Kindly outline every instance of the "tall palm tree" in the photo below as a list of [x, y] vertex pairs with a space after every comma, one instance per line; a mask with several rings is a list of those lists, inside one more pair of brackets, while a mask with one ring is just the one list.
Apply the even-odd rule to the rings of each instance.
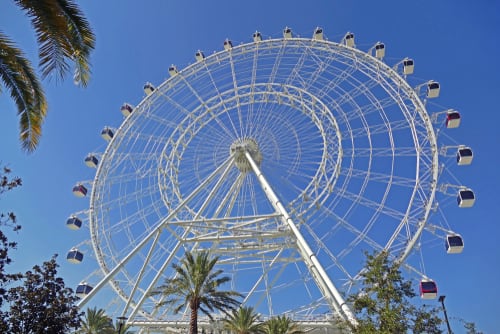
[[110, 334], [115, 333], [115, 331], [111, 318], [106, 315], [103, 309], [92, 308], [88, 308], [86, 311], [85, 317], [82, 321], [80, 331], [79, 329], [78, 334]]
[[[75, 83], [82, 86], [87, 86], [90, 76], [89, 56], [95, 45], [95, 37], [87, 21], [73, 0], [14, 0], [15, 4], [23, 10], [30, 19], [36, 34], [39, 50], [39, 64], [42, 74], [42, 79], [52, 75], [61, 80], [69, 69], [68, 61], [73, 62], [75, 66], [74, 79]], [[30, 62], [16, 44], [0, 31], [0, 79], [14, 101], [20, 118], [20, 139], [23, 149], [29, 153], [34, 151], [38, 145], [41, 134], [41, 127], [47, 112], [47, 104], [44, 92], [40, 82]]]
[[231, 314], [229, 314], [227, 318], [223, 320], [224, 325], [224, 329], [231, 331], [231, 333], [240, 334], [255, 334], [264, 333], [262, 324], [259, 320], [259, 315], [254, 311], [253, 307], [248, 306], [246, 307], [241, 307], [236, 310], [233, 310]]
[[298, 325], [291, 319], [285, 316], [279, 316], [268, 319], [264, 324], [264, 332], [267, 334], [302, 334], [303, 332], [299, 330]]
[[186, 253], [180, 264], [172, 264], [176, 273], [175, 277], [166, 279], [164, 284], [153, 291], [150, 295], [160, 295], [166, 298], [157, 306], [172, 305], [174, 314], [189, 306], [190, 312], [190, 334], [198, 334], [198, 328], [197, 321], [199, 310], [213, 320], [211, 312], [218, 310], [226, 313], [231, 310], [235, 309], [239, 302], [236, 298], [242, 295], [234, 291], [218, 290], [222, 285], [230, 281], [230, 277], [226, 276], [220, 277], [223, 271], [219, 269], [214, 268], [220, 257], [211, 257], [208, 251], [201, 251], [194, 256], [190, 251]]

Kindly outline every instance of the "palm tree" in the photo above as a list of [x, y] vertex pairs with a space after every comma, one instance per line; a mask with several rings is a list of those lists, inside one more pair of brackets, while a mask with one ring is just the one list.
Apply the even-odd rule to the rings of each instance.
[[173, 267], [176, 273], [175, 277], [166, 279], [164, 284], [153, 291], [150, 295], [160, 295], [166, 298], [157, 306], [172, 305], [174, 314], [187, 307], [190, 309], [190, 334], [198, 334], [197, 320], [199, 311], [206, 315], [212, 320], [214, 320], [210, 312], [217, 310], [227, 313], [227, 311], [235, 309], [239, 302], [236, 298], [242, 295], [234, 291], [223, 291], [219, 290], [220, 286], [230, 281], [230, 276], [218, 277], [224, 272], [220, 269], [216, 270], [214, 268], [220, 257], [211, 257], [208, 251], [202, 251], [193, 256], [192, 252], [187, 252], [179, 265], [173, 263]]
[[82, 320], [80, 329], [77, 334], [109, 334], [116, 333], [111, 318], [106, 315], [103, 309], [92, 308], [88, 308], [86, 311], [85, 317], [86, 318]]
[[[14, 0], [15, 4], [21, 8], [30, 19], [35, 31], [39, 48], [39, 64], [42, 74], [42, 79], [54, 74], [57, 79], [62, 79], [69, 69], [68, 61], [75, 63], [74, 82], [82, 86], [87, 86], [90, 76], [89, 56], [95, 45], [95, 37], [87, 21], [75, 3], [71, 0]], [[44, 92], [40, 82], [30, 62], [16, 44], [0, 31], [0, 79], [9, 92], [16, 105], [18, 114], [20, 118], [20, 139], [23, 149], [29, 153], [34, 151], [38, 145], [41, 134], [41, 127], [47, 112], [47, 104]]]
[[302, 334], [303, 332], [298, 329], [298, 325], [291, 319], [285, 316], [277, 316], [270, 319], [264, 323], [264, 332], [267, 334]]
[[231, 314], [227, 318], [223, 320], [224, 324], [224, 329], [228, 330], [236, 334], [255, 334], [264, 333], [262, 323], [259, 322], [259, 315], [254, 311], [253, 307], [241, 307], [236, 310], [233, 310]]

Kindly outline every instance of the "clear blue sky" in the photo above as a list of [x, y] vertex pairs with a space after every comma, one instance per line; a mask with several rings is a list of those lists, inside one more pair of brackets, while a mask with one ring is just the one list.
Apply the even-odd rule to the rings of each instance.
[[[446, 304], [449, 316], [476, 322], [479, 328], [487, 333], [495, 333], [500, 324], [498, 313], [500, 306], [500, 251], [498, 246], [500, 206], [496, 197], [499, 186], [497, 146], [500, 142], [500, 136], [496, 122], [500, 120], [496, 102], [500, 85], [500, 46], [498, 40], [500, 4], [495, 0], [472, 1], [326, 1], [164, 1], [81, 1], [80, 5], [96, 33], [97, 47], [92, 56], [93, 75], [88, 89], [75, 88], [70, 77], [63, 83], [45, 82], [50, 110], [44, 126], [40, 148], [32, 155], [23, 154], [18, 143], [18, 121], [13, 103], [5, 93], [0, 96], [0, 117], [1, 131], [0, 161], [13, 169], [23, 180], [24, 186], [3, 196], [0, 202], [0, 212], [14, 211], [23, 227], [19, 234], [11, 237], [19, 240], [19, 250], [14, 253], [14, 268], [23, 271], [55, 254], [60, 253], [61, 273], [68, 285], [75, 286], [96, 267], [89, 261], [79, 267], [72, 266], [64, 260], [67, 249], [90, 238], [85, 229], [72, 234], [65, 226], [66, 219], [71, 213], [86, 209], [88, 201], [76, 198], [70, 192], [76, 181], [92, 180], [95, 171], [85, 166], [83, 160], [87, 152], [103, 152], [106, 144], [99, 135], [104, 125], [118, 126], [122, 119], [119, 109], [123, 102], [139, 103], [143, 95], [142, 86], [146, 80], [158, 84], [168, 77], [167, 68], [172, 63], [181, 68], [193, 62], [195, 50], [201, 49], [208, 53], [221, 49], [223, 40], [228, 36], [236, 43], [250, 41], [252, 32], [259, 30], [265, 36], [279, 36], [285, 25], [304, 36], [309, 36], [315, 27], [322, 26], [327, 37], [338, 42], [347, 30], [355, 33], [358, 47], [365, 50], [378, 41], [384, 41], [387, 49], [386, 62], [391, 63], [408, 56], [416, 61], [415, 75], [421, 78], [438, 80], [441, 85], [441, 94], [437, 103], [445, 108], [455, 108], [463, 114], [462, 126], [451, 134], [456, 141], [472, 146], [475, 155], [473, 165], [452, 170], [457, 178], [476, 191], [477, 201], [472, 209], [460, 210], [451, 206], [445, 208], [448, 222], [465, 238], [465, 251], [460, 255], [425, 259], [426, 270], [439, 282], [440, 294], [447, 295]], [[28, 21], [8, 0], [0, 5], [1, 29], [19, 43], [36, 64], [36, 43]], [[453, 332], [462, 333], [459, 324], [452, 319]]]

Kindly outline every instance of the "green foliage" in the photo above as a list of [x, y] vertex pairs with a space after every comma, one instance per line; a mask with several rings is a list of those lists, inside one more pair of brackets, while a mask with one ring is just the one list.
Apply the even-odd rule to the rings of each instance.
[[211, 313], [217, 310], [224, 312], [234, 309], [240, 303], [236, 298], [241, 297], [240, 294], [234, 291], [227, 291], [219, 290], [220, 286], [230, 281], [230, 277], [227, 276], [219, 277], [224, 272], [220, 269], [217, 270], [214, 268], [220, 257], [211, 257], [208, 251], [198, 252], [195, 257], [191, 252], [187, 252], [179, 265], [173, 263], [173, 267], [176, 273], [175, 277], [166, 279], [164, 284], [153, 291], [151, 295], [160, 295], [165, 297], [164, 301], [158, 304], [158, 308], [164, 305], [169, 305], [174, 307], [174, 314], [185, 308], [189, 307], [191, 313], [190, 322], [190, 333], [194, 334], [198, 332], [197, 320], [199, 310], [213, 320]]
[[29, 61], [20, 49], [7, 36], [0, 32], [0, 66], [0, 78], [4, 85], [8, 90], [17, 107], [17, 112], [19, 116], [20, 138], [23, 149], [31, 153], [37, 147], [41, 133], [41, 126], [46, 115], [47, 109], [47, 103], [43, 89]]
[[118, 322], [114, 324], [112, 318], [107, 315], [103, 309], [98, 309], [95, 307], [93, 308], [88, 308], [85, 313], [85, 315], [81, 321], [81, 326], [77, 332], [76, 330], [76, 334], [130, 334], [130, 325], [124, 324], [120, 325]]
[[[15, 231], [17, 231], [22, 227], [17, 224], [17, 218], [13, 212], [8, 212], [6, 213], [0, 212], [0, 333], [7, 333], [8, 326], [7, 322], [8, 318], [8, 314], [3, 306], [8, 297], [8, 286], [18, 280], [23, 276], [19, 273], [10, 273], [6, 272], [7, 266], [13, 261], [9, 255], [9, 251], [16, 248], [17, 243], [8, 240], [7, 235], [2, 231], [6, 227]], [[22, 182], [20, 178], [16, 177], [11, 177], [11, 170], [6, 167], [2, 167], [0, 174], [0, 195], [17, 187], [21, 186]]]
[[[71, 289], [65, 287], [63, 279], [57, 276], [57, 266], [55, 255], [50, 261], [44, 262], [42, 266], [34, 265], [33, 270], [24, 273], [7, 273], [7, 266], [12, 262], [9, 251], [17, 246], [16, 242], [9, 241], [4, 231], [5, 226], [16, 232], [21, 228], [14, 213], [0, 213], [0, 333], [21, 334], [31, 333], [36, 334], [41, 333], [62, 334], [79, 327], [80, 321], [80, 315], [75, 303], [78, 299]], [[21, 179], [17, 177], [11, 177], [11, 170], [5, 166], [0, 171], [0, 195], [1, 195], [22, 185]]]
[[468, 331], [465, 333], [470, 334], [483, 334], [483, 332], [478, 331], [476, 328], [476, 327], [475, 323], [471, 322], [465, 322], [464, 324], [464, 328]]
[[[7, 267], [12, 261], [8, 252], [16, 247], [16, 242], [9, 241], [4, 231], [5, 226], [16, 232], [21, 228], [14, 213], [8, 213], [0, 213], [0, 333], [9, 333], [13, 334], [22, 333], [46, 333], [61, 334], [78, 327], [80, 323], [78, 309], [75, 304], [78, 298], [74, 295], [72, 290], [65, 287], [63, 279], [56, 276], [58, 266], [54, 256], [50, 261], [44, 262], [42, 266], [35, 265], [32, 271], [28, 271], [24, 275], [20, 273], [7, 273]], [[0, 195], [21, 186], [22, 182], [20, 178], [11, 176], [11, 169], [2, 166], [0, 173]]]
[[416, 297], [411, 282], [404, 279], [397, 264], [390, 261], [386, 252], [374, 255], [367, 254], [365, 271], [361, 273], [362, 281], [362, 286], [359, 293], [351, 296], [347, 299], [352, 305], [352, 309], [358, 321], [357, 327], [345, 321], [342, 326], [347, 327], [353, 334], [370, 333], [393, 334], [409, 333], [426, 333], [433, 334], [442, 333], [440, 327], [442, 322], [438, 315], [439, 309], [425, 306], [417, 307], [411, 303], [411, 299]]
[[[75, 64], [74, 80], [77, 85], [87, 86], [90, 76], [90, 67], [89, 62], [90, 54], [95, 45], [95, 37], [87, 21], [73, 0], [14, 0], [15, 4], [29, 17], [36, 34], [39, 50], [40, 67], [42, 72], [42, 78], [55, 74], [56, 78], [62, 79], [69, 69], [68, 61]], [[33, 152], [38, 145], [41, 134], [41, 129], [47, 110], [47, 103], [42, 86], [30, 62], [16, 44], [0, 31], [0, 79], [9, 92], [16, 105], [18, 114], [20, 118], [20, 138], [23, 149], [27, 152]]]
[[55, 255], [51, 260], [44, 262], [42, 266], [35, 265], [32, 271], [27, 271], [23, 276], [22, 280], [23, 284], [19, 286], [10, 288], [8, 294], [8, 299], [10, 303], [10, 311], [8, 315], [8, 333], [16, 334], [27, 333], [40, 334], [45, 333], [60, 334], [67, 333], [69, 330], [78, 328], [80, 324], [80, 315], [78, 307], [76, 305], [77, 298], [71, 289], [66, 287], [62, 278], [57, 276], [57, 266]]
[[263, 325], [259, 321], [259, 316], [252, 307], [241, 307], [234, 310], [223, 320], [224, 325], [224, 329], [228, 330], [235, 334], [254, 334], [263, 333]]
[[476, 328], [476, 324], [474, 322], [470, 322], [463, 320], [465, 319], [458, 318], [458, 320], [463, 324], [465, 331], [466, 329], [466, 334], [484, 334], [484, 333]]
[[85, 315], [81, 322], [81, 327], [77, 333], [80, 334], [111, 334], [116, 333], [112, 320], [109, 316], [108, 317], [103, 309], [91, 308], [87, 308]]
[[264, 333], [269, 334], [302, 334], [303, 332], [299, 330], [297, 324], [291, 319], [285, 316], [276, 316], [278, 317], [273, 317], [266, 321], [263, 326]]
[[87, 86], [90, 73], [88, 58], [95, 45], [95, 37], [87, 21], [74, 1], [70, 0], [15, 0], [14, 2], [23, 10], [30, 19], [36, 34], [39, 47], [40, 66], [42, 71], [42, 79], [55, 72], [61, 79], [69, 69], [68, 60], [75, 62], [75, 73], [74, 77], [75, 83]]

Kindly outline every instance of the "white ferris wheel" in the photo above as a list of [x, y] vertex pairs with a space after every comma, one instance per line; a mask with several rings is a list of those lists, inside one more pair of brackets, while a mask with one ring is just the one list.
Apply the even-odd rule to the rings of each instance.
[[[327, 319], [336, 315], [352, 320], [352, 314], [344, 300], [345, 294], [354, 291], [364, 262], [364, 252], [386, 251], [416, 278], [423, 299], [437, 297], [437, 284], [419, 263], [418, 251], [423, 240], [442, 240], [448, 253], [461, 253], [464, 240], [443, 219], [433, 218], [441, 212], [438, 203], [440, 198], [456, 197], [458, 207], [472, 207], [475, 197], [472, 190], [444, 177], [450, 164], [466, 165], [472, 162], [472, 150], [467, 146], [446, 142], [448, 137], [440, 134], [460, 125], [461, 115], [455, 110], [431, 110], [428, 100], [438, 97], [441, 85], [435, 81], [410, 82], [415, 63], [410, 57], [392, 64], [385, 63], [385, 44], [378, 42], [366, 52], [356, 48], [354, 34], [348, 33], [336, 42], [328, 40], [320, 27], [315, 30], [312, 37], [297, 37], [286, 27], [281, 37], [265, 39], [256, 31], [252, 41], [236, 45], [226, 39], [223, 49], [210, 55], [195, 52], [196, 61], [182, 70], [173, 65], [168, 68], [170, 77], [156, 87], [149, 83], [144, 86], [145, 96], [135, 107], [127, 103], [122, 106], [123, 121], [117, 128], [105, 127], [101, 134], [109, 143], [104, 153], [90, 153], [84, 162], [97, 170], [92, 182], [78, 182], [73, 189], [75, 195], [89, 198], [89, 209], [70, 216], [66, 226], [75, 229], [85, 226], [89, 227], [92, 250], [100, 268], [100, 278], [89, 277], [77, 287], [82, 306], [105, 286], [111, 286], [122, 301], [120, 312], [132, 324], [148, 326], [187, 320], [188, 314], [173, 315], [169, 307], [156, 308], [160, 299], [149, 292], [173, 274], [171, 265], [181, 259], [185, 251], [209, 250], [220, 258], [219, 266], [232, 278], [230, 287], [245, 295], [243, 302], [265, 315], [288, 314], [297, 319]], [[85, 252], [80, 244], [68, 252], [69, 262], [80, 263]]]

